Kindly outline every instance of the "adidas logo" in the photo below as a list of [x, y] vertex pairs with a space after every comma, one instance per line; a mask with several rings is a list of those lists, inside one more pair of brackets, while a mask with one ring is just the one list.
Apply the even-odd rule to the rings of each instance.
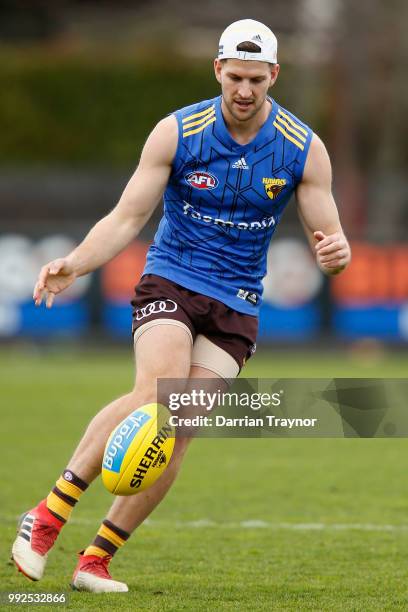
[[31, 541], [31, 537], [33, 525], [35, 518], [35, 517], [29, 514], [26, 514], [23, 518], [21, 522], [18, 535], [30, 542]]
[[252, 38], [253, 41], [257, 41], [262, 42], [262, 39], [260, 35], [258, 34], [256, 35]]
[[232, 163], [232, 168], [244, 170], [248, 170], [249, 168], [244, 157], [242, 157], [238, 160], [233, 164]]

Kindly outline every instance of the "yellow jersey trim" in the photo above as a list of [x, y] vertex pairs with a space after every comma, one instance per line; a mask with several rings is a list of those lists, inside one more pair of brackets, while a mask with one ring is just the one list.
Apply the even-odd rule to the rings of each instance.
[[209, 113], [207, 114], [203, 117], [195, 121], [190, 122], [183, 125], [183, 131], [187, 129], [203, 123], [209, 118], [214, 115], [215, 115], [215, 109], [214, 109]]
[[211, 112], [215, 107], [215, 105], [213, 105], [202, 111], [186, 117], [182, 119], [182, 123], [186, 123], [190, 121], [199, 117], [201, 117]]
[[297, 146], [303, 151], [304, 149], [304, 145], [288, 133], [280, 124], [275, 121], [274, 120], [273, 124], [285, 137], [286, 138]]
[[284, 117], [292, 126], [302, 133], [307, 137], [308, 133], [304, 128], [299, 125], [288, 115], [279, 108], [278, 113]]
[[203, 130], [210, 124], [216, 120], [216, 116], [213, 116], [209, 119], [203, 124], [196, 128], [183, 133], [183, 138], [197, 133]]
[[287, 131], [288, 131], [295, 135], [298, 139], [304, 143], [306, 143], [306, 137], [305, 137], [301, 134], [294, 128], [289, 125], [289, 123], [284, 120], [278, 115], [276, 115], [276, 121], [277, 121], [285, 127]]

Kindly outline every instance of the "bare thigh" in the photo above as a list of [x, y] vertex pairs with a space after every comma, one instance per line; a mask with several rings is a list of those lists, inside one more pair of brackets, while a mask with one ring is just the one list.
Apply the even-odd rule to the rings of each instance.
[[184, 381], [188, 378], [191, 366], [191, 360], [192, 350], [191, 337], [185, 328], [173, 325], [160, 324], [149, 328], [135, 341], [135, 352], [136, 374], [134, 391], [139, 397], [144, 396], [149, 397], [148, 401], [157, 401], [157, 380], [162, 379], [171, 379]]

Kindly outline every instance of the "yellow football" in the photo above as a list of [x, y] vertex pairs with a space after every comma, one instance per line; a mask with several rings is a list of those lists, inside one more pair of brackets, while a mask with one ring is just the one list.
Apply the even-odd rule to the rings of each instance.
[[102, 481], [108, 491], [116, 495], [127, 496], [135, 494], [146, 489], [156, 481], [166, 468], [170, 460], [174, 448], [175, 438], [174, 427], [169, 424], [170, 412], [163, 404], [151, 403], [137, 409], [128, 416], [113, 430], [106, 444], [102, 464]]

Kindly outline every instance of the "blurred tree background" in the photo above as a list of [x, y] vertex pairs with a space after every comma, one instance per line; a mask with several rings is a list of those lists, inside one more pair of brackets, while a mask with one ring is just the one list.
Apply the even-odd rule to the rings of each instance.
[[[3, 206], [7, 206], [10, 178], [15, 168], [42, 171], [58, 168], [73, 171], [86, 168], [90, 171], [129, 173], [136, 164], [145, 138], [155, 122], [175, 108], [218, 94], [218, 86], [213, 77], [212, 64], [220, 32], [231, 21], [249, 16], [247, 3], [241, 0], [219, 2], [210, 0], [203, 7], [183, 0], [119, 1], [90, 1], [0, 0], [0, 131], [0, 189]], [[404, 239], [407, 225], [407, 181], [405, 169], [408, 157], [407, 124], [404, 113], [408, 100], [406, 73], [408, 41], [404, 31], [408, 18], [408, 4], [403, 0], [362, 0], [358, 3], [348, 0], [253, 0], [249, 15], [270, 25], [278, 37], [281, 75], [273, 95], [313, 127], [325, 140], [334, 163], [336, 192], [346, 229], [356, 238], [368, 238], [382, 241]]]
[[129, 300], [162, 211], [160, 205], [135, 244], [100, 271], [50, 313], [33, 312], [31, 288], [40, 265], [70, 250], [97, 220], [113, 207], [137, 164], [144, 141], [156, 122], [175, 109], [219, 94], [219, 86], [214, 77], [212, 65], [222, 30], [233, 21], [250, 17], [268, 24], [278, 36], [281, 73], [272, 93], [278, 102], [311, 126], [327, 145], [334, 168], [334, 192], [345, 231], [353, 243], [353, 261], [347, 272], [333, 279], [322, 279], [309, 252], [294, 206], [289, 206], [268, 254], [268, 273], [260, 319], [260, 340], [311, 341], [316, 338], [367, 339], [401, 342], [408, 340], [408, 182], [406, 170], [408, 158], [408, 130], [405, 111], [408, 106], [406, 71], [408, 56], [408, 4], [407, 0], [253, 0], [212, 0], [196, 4], [183, 0], [0, 0], [0, 336], [76, 333], [82, 334], [89, 320], [96, 329], [104, 328], [128, 338]]

